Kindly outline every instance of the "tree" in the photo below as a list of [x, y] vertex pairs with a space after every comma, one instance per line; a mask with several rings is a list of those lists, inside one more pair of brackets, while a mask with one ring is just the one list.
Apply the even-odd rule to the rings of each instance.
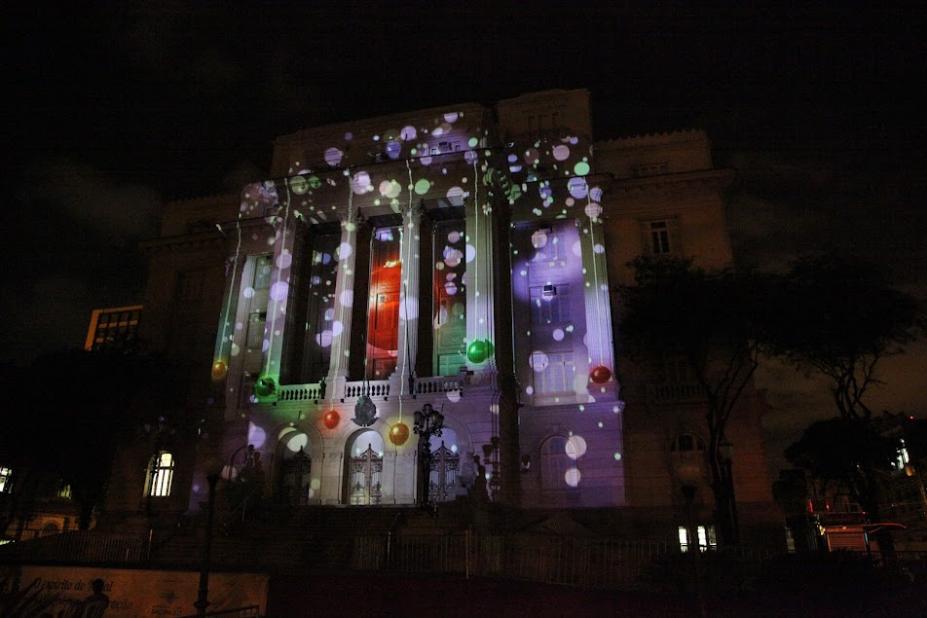
[[[24, 479], [60, 479], [71, 486], [71, 495], [80, 508], [79, 528], [89, 527], [93, 512], [104, 500], [115, 454], [119, 445], [135, 438], [144, 425], [163, 425], [165, 416], [182, 429], [196, 430], [199, 419], [187, 416], [183, 408], [186, 381], [175, 366], [161, 356], [134, 352], [90, 352], [71, 350], [42, 355], [29, 368], [16, 371], [16, 380], [9, 390], [16, 400], [15, 414], [7, 413], [0, 448], [16, 463]], [[27, 507], [36, 501], [39, 484], [16, 483], [17, 506], [7, 514], [7, 525], [13, 517], [28, 518]]]
[[770, 279], [751, 273], [740, 273], [727, 269], [709, 272], [693, 266], [690, 260], [641, 257], [633, 262], [636, 285], [621, 288], [622, 308], [620, 334], [624, 346], [631, 356], [645, 359], [654, 354], [677, 355], [684, 359], [706, 402], [705, 420], [708, 431], [706, 454], [721, 540], [729, 544], [735, 542], [734, 501], [729, 481], [725, 476], [720, 447], [725, 443], [727, 424], [741, 396], [750, 384], [762, 351], [766, 349], [769, 332], [766, 325], [769, 309], [764, 301]]
[[841, 418], [871, 420], [872, 411], [863, 398], [877, 382], [876, 368], [881, 359], [902, 352], [904, 345], [916, 339], [923, 330], [925, 323], [923, 312], [914, 298], [889, 286], [881, 272], [872, 265], [831, 255], [799, 259], [793, 264], [784, 284], [778, 291], [775, 329], [776, 353], [807, 373], [817, 372], [828, 379], [836, 410]]
[[845, 487], [857, 502], [870, 514], [878, 509], [879, 475], [872, 472], [890, 473], [900, 445], [898, 439], [882, 435], [869, 423], [861, 419], [839, 417], [816, 422], [809, 426], [798, 441], [789, 446], [784, 453], [791, 463], [808, 471], [812, 478], [827, 484], [832, 483]]

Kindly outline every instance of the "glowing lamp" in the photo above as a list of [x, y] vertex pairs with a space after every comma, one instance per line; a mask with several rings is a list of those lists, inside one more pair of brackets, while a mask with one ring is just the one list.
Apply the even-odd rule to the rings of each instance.
[[333, 429], [339, 425], [340, 419], [340, 415], [336, 410], [332, 409], [326, 412], [323, 416], [322, 420], [324, 425], [328, 429]]
[[217, 360], [212, 364], [211, 374], [212, 380], [217, 382], [223, 380], [226, 376], [228, 371], [228, 367], [225, 361], [221, 360]]
[[267, 399], [271, 398], [275, 395], [277, 386], [273, 377], [264, 375], [260, 377], [256, 382], [254, 386], [254, 394], [259, 399]]
[[492, 343], [488, 340], [477, 339], [471, 342], [467, 347], [466, 354], [469, 361], [475, 364], [479, 364], [484, 362], [493, 354], [494, 348]]
[[397, 446], [401, 446], [406, 443], [410, 435], [410, 430], [408, 425], [400, 421], [390, 426], [389, 435], [390, 442]]
[[593, 383], [602, 384], [608, 382], [612, 375], [611, 371], [606, 367], [601, 365], [594, 368], [590, 373], [590, 379]]

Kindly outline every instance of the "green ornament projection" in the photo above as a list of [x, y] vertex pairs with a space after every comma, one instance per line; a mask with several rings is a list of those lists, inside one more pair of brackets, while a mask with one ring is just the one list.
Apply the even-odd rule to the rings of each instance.
[[259, 401], [265, 401], [275, 399], [276, 395], [277, 385], [273, 377], [264, 375], [260, 377], [256, 382], [254, 386], [254, 393]]
[[487, 339], [478, 339], [471, 342], [467, 347], [466, 354], [469, 361], [473, 363], [478, 364], [485, 362], [493, 354], [494, 350], [492, 342]]

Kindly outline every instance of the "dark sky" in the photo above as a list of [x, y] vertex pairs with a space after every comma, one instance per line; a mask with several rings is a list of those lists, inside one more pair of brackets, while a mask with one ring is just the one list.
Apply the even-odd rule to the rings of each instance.
[[[540, 88], [585, 87], [592, 91], [595, 130], [599, 138], [691, 127], [705, 128], [713, 139], [717, 165], [734, 166], [741, 172], [728, 209], [738, 262], [772, 268], [808, 251], [835, 248], [885, 265], [899, 286], [927, 298], [927, 156], [925, 152], [925, 9], [915, 3], [876, 8], [828, 8], [818, 3], [729, 9], [697, 9], [683, 3], [479, 2], [460, 3], [318, 2], [248, 4], [223, 2], [103, 2], [80, 6], [47, 4], [4, 8], [5, 134], [9, 189], [2, 213], [8, 282], [1, 302], [0, 358], [26, 360], [43, 351], [81, 343], [91, 307], [138, 301], [144, 274], [134, 249], [138, 239], [153, 235], [160, 200], [226, 191], [265, 173], [274, 136], [314, 124], [465, 101], [490, 102]], [[759, 378], [771, 385], [773, 450], [808, 418], [830, 414], [819, 387], [771, 364]], [[923, 345], [890, 366], [882, 394], [883, 405], [927, 415], [927, 404], [915, 388], [917, 372], [927, 375], [927, 352]]]

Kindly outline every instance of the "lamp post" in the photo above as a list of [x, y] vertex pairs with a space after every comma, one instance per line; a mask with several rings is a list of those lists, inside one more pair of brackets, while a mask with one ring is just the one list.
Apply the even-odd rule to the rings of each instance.
[[434, 436], [442, 436], [444, 417], [440, 411], [434, 410], [430, 404], [425, 404], [422, 409], [414, 412], [414, 426], [413, 431], [419, 436], [418, 447], [419, 473], [418, 477], [419, 489], [417, 498], [420, 506], [426, 508], [429, 503], [429, 482], [431, 455], [430, 439]]
[[691, 554], [692, 574], [699, 616], [707, 616], [702, 591], [699, 558], [701, 549], [698, 537], [694, 514], [694, 503], [697, 491], [697, 484], [702, 476], [701, 469], [691, 461], [678, 461], [676, 467], [676, 475], [681, 484], [681, 489], [686, 509], [686, 549]]
[[208, 584], [211, 565], [211, 553], [214, 523], [216, 488], [221, 474], [211, 460], [206, 464], [208, 487], [207, 520], [202, 556], [197, 599], [193, 606], [197, 609], [197, 616], [206, 616], [206, 611], [209, 604], [208, 597]]
[[733, 454], [733, 445], [726, 438], [719, 444], [718, 451], [721, 467], [724, 492], [724, 512], [719, 514], [724, 518], [724, 524], [727, 533], [725, 541], [733, 545], [739, 544], [739, 528], [732, 472]]

